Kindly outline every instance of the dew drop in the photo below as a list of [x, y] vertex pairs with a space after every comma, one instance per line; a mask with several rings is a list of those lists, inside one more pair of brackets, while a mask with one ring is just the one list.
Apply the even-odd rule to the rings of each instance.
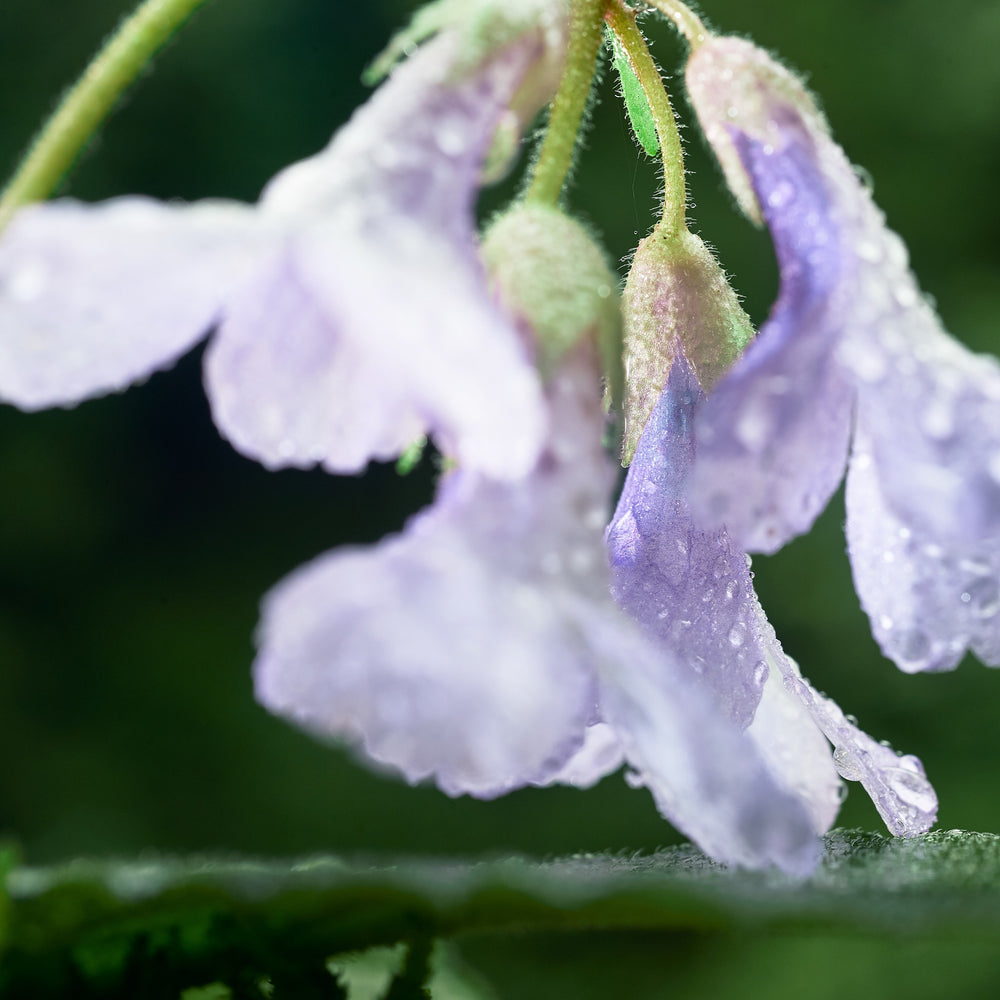
[[464, 129], [456, 123], [446, 123], [441, 124], [435, 134], [435, 139], [439, 149], [444, 156], [456, 157], [460, 155], [466, 150], [468, 142]]
[[915, 628], [908, 628], [896, 633], [893, 638], [891, 646], [894, 658], [898, 660], [902, 669], [909, 671], [918, 671], [924, 669], [930, 660], [933, 652], [933, 645], [929, 636], [922, 630]]
[[769, 206], [776, 209], [782, 208], [794, 200], [796, 193], [794, 186], [789, 181], [782, 181], [777, 184], [767, 197], [767, 201]]
[[761, 660], [755, 664], [753, 672], [753, 679], [755, 686], [762, 687], [767, 680], [770, 672], [768, 665], [765, 661]]
[[861, 166], [853, 165], [854, 172], [865, 191], [870, 195], [874, 194], [875, 187], [873, 175], [867, 169]]
[[758, 396], [751, 396], [744, 405], [735, 423], [734, 432], [737, 439], [751, 453], [760, 453], [772, 436], [774, 430], [775, 418], [772, 405], [766, 397]]
[[731, 646], [738, 649], [744, 644], [747, 633], [747, 626], [740, 621], [733, 625], [728, 634], [728, 639]]
[[883, 252], [879, 244], [873, 240], [862, 240], [855, 246], [855, 251], [860, 259], [873, 264], [878, 263], [882, 260]]
[[919, 296], [911, 281], [907, 278], [900, 281], [893, 289], [893, 295], [899, 305], [904, 308], [910, 308], [918, 302]]
[[940, 397], [930, 401], [922, 413], [920, 419], [921, 428], [931, 438], [937, 440], [944, 440], [952, 436], [955, 431], [954, 411], [951, 402]]
[[986, 620], [995, 617], [1000, 609], [1000, 585], [996, 579], [991, 577], [981, 577], [967, 585], [961, 595], [961, 601], [969, 606], [970, 610], [975, 617]]
[[[885, 775], [894, 794], [904, 803], [920, 813], [927, 814], [933, 812], [937, 805], [937, 799], [932, 787], [924, 775], [905, 766], [890, 768]], [[907, 757], [900, 760], [906, 761]]]
[[847, 780], [858, 781], [862, 776], [862, 769], [856, 753], [850, 748], [841, 746], [834, 749], [833, 762], [839, 774]]
[[40, 261], [33, 261], [29, 260], [22, 263], [15, 269], [5, 283], [7, 291], [11, 298], [18, 302], [27, 303], [37, 300], [44, 292], [49, 282], [48, 268]]
[[717, 580], [721, 579], [725, 574], [728, 567], [728, 563], [726, 558], [724, 555], [720, 555], [715, 561], [712, 572], [713, 577]]

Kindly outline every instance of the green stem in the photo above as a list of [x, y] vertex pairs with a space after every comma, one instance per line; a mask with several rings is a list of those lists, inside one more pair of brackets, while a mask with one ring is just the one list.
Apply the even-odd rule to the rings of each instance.
[[647, 5], [655, 8], [675, 23], [676, 27], [685, 37], [689, 43], [692, 52], [711, 36], [702, 22], [692, 10], [679, 0], [643, 0]]
[[550, 109], [548, 126], [525, 198], [527, 202], [549, 205], [558, 204], [573, 162], [573, 155], [593, 81], [597, 56], [603, 40], [602, 33], [603, 15], [607, 0], [575, 0], [565, 67], [560, 84]]
[[17, 208], [49, 196], [121, 96], [158, 50], [206, 0], [144, 0], [108, 40], [44, 126], [0, 197], [0, 231], [7, 224]]
[[604, 17], [627, 55], [630, 65], [646, 96], [659, 140], [664, 174], [664, 202], [661, 226], [673, 232], [680, 232], [686, 228], [686, 190], [682, 146], [673, 111], [659, 72], [635, 20], [635, 12], [627, 8], [619, 1], [610, 5]]

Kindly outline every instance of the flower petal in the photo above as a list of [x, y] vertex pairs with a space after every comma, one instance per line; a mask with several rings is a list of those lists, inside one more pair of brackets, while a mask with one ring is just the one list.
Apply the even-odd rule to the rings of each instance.
[[245, 275], [258, 253], [249, 210], [235, 203], [205, 202], [187, 206], [163, 205], [147, 198], [129, 197], [91, 206], [67, 200], [24, 208], [13, 219], [0, 242], [0, 397], [28, 410], [73, 403], [120, 389], [169, 365], [209, 331], [229, 290]]
[[788, 690], [779, 670], [770, 670], [753, 722], [746, 731], [770, 773], [780, 787], [796, 797], [808, 811], [815, 832], [822, 835], [830, 829], [838, 814], [842, 800], [843, 786], [833, 761], [830, 744], [798, 698]]
[[644, 429], [607, 535], [616, 601], [662, 646], [700, 677], [739, 728], [747, 726], [753, 718], [767, 674], [764, 644], [767, 625], [752, 586], [746, 555], [732, 544], [725, 530], [700, 531], [685, 499], [687, 479], [696, 453], [692, 433], [698, 405], [705, 400], [690, 365], [678, 347], [666, 386]]
[[446, 793], [494, 796], [524, 784], [552, 781], [583, 744], [587, 727], [598, 720], [594, 657], [581, 624], [594, 604], [610, 607], [601, 531], [614, 470], [600, 448], [601, 414], [599, 381], [591, 361], [579, 358], [549, 387], [554, 433], [537, 470], [521, 484], [503, 484], [460, 470], [444, 480], [436, 505], [410, 522], [403, 534], [365, 551], [332, 552], [282, 582], [265, 601], [256, 669], [257, 695], [266, 706], [317, 732], [358, 742], [371, 759], [395, 767], [413, 782], [432, 776]]
[[849, 319], [849, 284], [857, 261], [841, 244], [849, 219], [831, 174], [850, 165], [826, 133], [825, 123], [798, 82], [747, 41], [715, 37], [694, 53], [686, 74], [692, 101], [711, 142], [734, 170], [734, 154], [746, 175], [771, 231], [779, 261], [781, 287], [772, 314], [732, 370], [718, 384], [698, 416], [698, 460], [690, 491], [694, 507], [714, 524], [725, 524], [736, 542], [750, 551], [773, 552], [794, 536], [808, 530], [840, 482], [846, 461], [853, 397], [850, 381], [832, 360], [845, 324]]
[[[322, 463], [333, 471], [352, 471], [427, 430], [443, 449], [463, 464], [499, 477], [528, 473], [543, 443], [545, 417], [540, 382], [515, 326], [502, 317], [490, 297], [476, 249], [473, 210], [480, 165], [506, 103], [540, 51], [540, 40], [531, 32], [473, 72], [456, 73], [462, 54], [457, 35], [443, 34], [400, 67], [322, 153], [279, 174], [264, 193], [260, 210], [269, 224], [295, 231], [272, 267], [243, 290], [209, 355], [205, 377], [219, 427], [243, 450], [270, 465]], [[285, 330], [265, 301], [293, 299], [306, 322], [301, 331]], [[347, 400], [330, 401], [331, 388], [340, 393], [348, 376], [354, 380]], [[359, 373], [339, 369], [350, 358], [364, 359]], [[331, 408], [344, 417], [329, 425]], [[286, 354], [288, 337], [295, 337], [296, 348]], [[303, 371], [302, 358], [311, 358], [312, 370]]]
[[990, 666], [1000, 666], [1000, 543], [981, 540], [963, 545], [931, 533], [913, 521], [905, 521], [888, 505], [882, 485], [883, 479], [895, 466], [875, 463], [865, 435], [858, 433], [847, 480], [847, 537], [856, 588], [882, 652], [906, 672], [935, 671], [955, 668], [968, 647]]
[[635, 782], [650, 788], [660, 812], [711, 856], [728, 864], [757, 868], [772, 866], [803, 876], [814, 868], [820, 852], [810, 816], [797, 797], [777, 785], [751, 740], [725, 716], [697, 677], [637, 632], [631, 640], [618, 626], [613, 632], [615, 654], [627, 664], [627, 670], [604, 669], [600, 693], [602, 714], [618, 733], [628, 762], [637, 771]]
[[896, 836], [915, 836], [926, 832], [935, 822], [938, 804], [936, 794], [927, 779], [921, 762], [913, 755], [899, 755], [888, 746], [875, 741], [850, 721], [832, 700], [816, 692], [801, 676], [795, 663], [786, 655], [776, 653], [771, 659], [772, 668], [779, 672], [788, 690], [795, 695], [834, 747], [833, 761], [842, 777], [862, 784], [891, 833]]
[[570, 785], [583, 789], [591, 787], [604, 777], [620, 768], [624, 762], [624, 754], [619, 740], [613, 727], [603, 721], [587, 726], [583, 745], [566, 763], [558, 772], [547, 779], [547, 784], [557, 783]]

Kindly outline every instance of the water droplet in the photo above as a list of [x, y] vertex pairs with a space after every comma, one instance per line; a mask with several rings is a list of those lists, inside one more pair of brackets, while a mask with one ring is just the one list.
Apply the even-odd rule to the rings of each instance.
[[981, 619], [987, 619], [995, 617], [1000, 609], [1000, 583], [993, 577], [982, 577], [967, 584], [961, 595], [962, 602], [968, 605], [973, 615]]
[[847, 714], [845, 717], [848, 723], [856, 728], [858, 724], [858, 718], [852, 714]]
[[892, 638], [891, 649], [902, 670], [913, 672], [924, 669], [930, 660], [934, 650], [933, 644], [928, 634], [917, 628], [909, 628], [898, 632]]
[[874, 192], [875, 187], [873, 175], [865, 168], [854, 164], [853, 168], [854, 172], [865, 191], [871, 196]]
[[931, 438], [937, 440], [943, 440], [952, 436], [955, 430], [954, 411], [950, 400], [939, 397], [931, 400], [921, 414], [920, 419], [921, 428]]
[[776, 209], [780, 209], [794, 200], [796, 193], [795, 187], [789, 181], [780, 181], [767, 196], [768, 205]]
[[49, 282], [49, 270], [41, 260], [26, 260], [16, 267], [5, 283], [7, 291], [11, 298], [18, 302], [29, 303], [39, 298], [45, 290]]
[[774, 433], [775, 415], [769, 398], [762, 395], [754, 395], [747, 399], [735, 423], [734, 430], [735, 437], [746, 449], [753, 453], [761, 452]]
[[879, 625], [882, 630], [887, 631], [891, 630], [894, 625], [894, 620], [889, 616], [884, 614], [879, 616]]
[[468, 143], [466, 132], [460, 124], [456, 123], [442, 122], [434, 136], [439, 149], [444, 156], [456, 157], [462, 154], [466, 150]]
[[919, 300], [919, 294], [913, 285], [912, 280], [907, 277], [901, 280], [893, 289], [893, 295], [899, 305], [905, 309], [912, 308]]
[[735, 581], [731, 581], [726, 585], [725, 594], [725, 601], [732, 601], [739, 591], [738, 585]]
[[703, 673], [705, 666], [705, 660], [703, 657], [695, 655], [690, 658], [689, 664], [694, 671], [699, 674]]
[[715, 561], [712, 572], [713, 577], [718, 580], [722, 578], [725, 575], [728, 568], [728, 561], [724, 555], [719, 555]]
[[[903, 766], [888, 769], [885, 775], [894, 794], [904, 803], [914, 808], [917, 812], [926, 814], [935, 811], [937, 804], [937, 799], [932, 787], [924, 775], [918, 771], [911, 768]], [[908, 762], [912, 758], [901, 758], [901, 763]]]
[[839, 774], [847, 780], [857, 781], [863, 776], [860, 762], [856, 753], [853, 749], [841, 746], [834, 749], [833, 761]]
[[730, 645], [736, 648], [741, 647], [745, 641], [747, 633], [747, 628], [744, 622], [736, 622], [729, 631], [728, 638]]
[[753, 681], [756, 686], [761, 687], [764, 685], [768, 678], [770, 670], [766, 662], [761, 660], [755, 664], [753, 672]]
[[874, 240], [863, 239], [856, 245], [855, 251], [860, 259], [873, 264], [878, 263], [882, 260], [883, 254], [881, 246]]

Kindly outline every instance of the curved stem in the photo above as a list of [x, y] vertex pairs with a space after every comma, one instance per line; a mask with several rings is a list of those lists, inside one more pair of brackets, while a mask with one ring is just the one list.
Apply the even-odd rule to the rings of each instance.
[[156, 52], [206, 0], [144, 0], [108, 40], [44, 126], [0, 197], [0, 231], [6, 225], [17, 208], [49, 196], [126, 89], [135, 79]]
[[642, 0], [648, 5], [658, 10], [675, 23], [676, 27], [685, 36], [693, 53], [710, 35], [702, 22], [692, 10], [679, 0]]
[[682, 146], [674, 114], [660, 75], [644, 39], [635, 22], [635, 12], [627, 8], [619, 0], [609, 6], [605, 16], [608, 24], [624, 50], [634, 73], [642, 87], [649, 105], [660, 144], [664, 178], [664, 205], [661, 225], [677, 233], [685, 228], [686, 192]]
[[559, 201], [573, 162], [573, 155], [594, 77], [597, 57], [603, 40], [603, 15], [607, 0], [577, 0], [573, 7], [570, 37], [564, 72], [550, 110], [547, 129], [525, 198], [527, 202], [556, 205]]

